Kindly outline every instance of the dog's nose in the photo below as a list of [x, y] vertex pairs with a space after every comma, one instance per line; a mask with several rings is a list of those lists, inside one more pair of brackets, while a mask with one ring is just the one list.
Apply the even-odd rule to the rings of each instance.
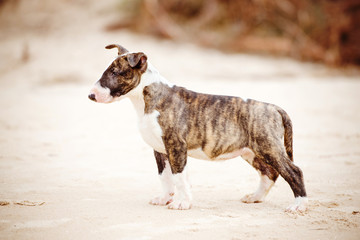
[[90, 100], [96, 101], [95, 94], [89, 94], [89, 96], [88, 96]]

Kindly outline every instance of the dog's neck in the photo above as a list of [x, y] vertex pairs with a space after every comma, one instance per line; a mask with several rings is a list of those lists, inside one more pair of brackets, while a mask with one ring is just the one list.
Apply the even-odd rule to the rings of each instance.
[[145, 105], [143, 91], [145, 87], [150, 85], [154, 83], [162, 83], [167, 85], [170, 87], [174, 86], [173, 85], [159, 73], [159, 72], [152, 64], [148, 62], [148, 66], [146, 71], [145, 71], [141, 77], [141, 80], [138, 86], [127, 94], [127, 95], [133, 104], [136, 111], [139, 117], [142, 117], [144, 114]]

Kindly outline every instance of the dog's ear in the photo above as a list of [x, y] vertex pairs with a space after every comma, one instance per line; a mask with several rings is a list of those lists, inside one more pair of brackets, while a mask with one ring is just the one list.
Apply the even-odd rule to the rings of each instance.
[[132, 53], [127, 55], [127, 59], [129, 63], [129, 65], [133, 68], [137, 68], [141, 70], [141, 72], [145, 72], [147, 67], [147, 57], [144, 53], [140, 52], [138, 53]]
[[118, 55], [121, 55], [128, 52], [129, 51], [125, 48], [117, 44], [110, 44], [112, 45], [108, 45], [104, 48], [109, 49], [111, 49], [116, 47], [118, 50]]

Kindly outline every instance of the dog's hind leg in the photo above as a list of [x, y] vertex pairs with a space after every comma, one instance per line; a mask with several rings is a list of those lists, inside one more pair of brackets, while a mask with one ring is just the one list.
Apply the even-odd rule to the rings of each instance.
[[168, 159], [167, 155], [156, 151], [154, 151], [154, 155], [156, 159], [158, 170], [158, 172], [162, 187], [163, 191], [163, 195], [155, 198], [150, 201], [150, 204], [156, 205], [160, 205], [162, 206], [167, 205], [173, 201], [174, 191], [175, 186], [173, 180], [171, 169]]
[[260, 181], [258, 189], [254, 193], [244, 196], [241, 200], [245, 203], [259, 203], [263, 201], [270, 190], [274, 184], [279, 174], [274, 168], [267, 164], [259, 157], [255, 157], [249, 161], [249, 159], [246, 159], [258, 172], [260, 176]]
[[307, 203], [308, 201], [306, 192], [303, 178], [303, 174], [300, 168], [296, 166], [293, 162], [285, 152], [286, 151], [280, 151], [276, 153], [274, 152], [263, 155], [267, 163], [273, 167], [285, 180], [290, 186], [293, 192], [295, 199], [295, 203], [289, 206], [285, 211], [292, 212], [305, 212], [307, 209]]

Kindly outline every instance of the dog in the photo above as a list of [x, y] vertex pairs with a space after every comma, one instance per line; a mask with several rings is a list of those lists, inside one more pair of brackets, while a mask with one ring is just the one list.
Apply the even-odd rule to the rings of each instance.
[[287, 113], [278, 106], [249, 99], [243, 99], [239, 97], [204, 94], [191, 91], [168, 82], [151, 64], [143, 52], [131, 52], [117, 44], [107, 45], [106, 49], [118, 48], [118, 55], [95, 84], [88, 97], [92, 100], [99, 103], [110, 103], [128, 97], [134, 105], [139, 119], [138, 123], [140, 132], [144, 141], [154, 149], [154, 153], [163, 190], [163, 195], [151, 200], [152, 205], [167, 205], [169, 209], [187, 210], [191, 208], [192, 197], [187, 174], [187, 157], [214, 161], [231, 159], [240, 156], [256, 169], [260, 176], [260, 183], [258, 188], [254, 193], [244, 196], [241, 200], [246, 203], [257, 203], [263, 201], [280, 174], [292, 189], [296, 201], [285, 210], [291, 212], [306, 212], [308, 201], [301, 169], [293, 163], [293, 142], [292, 123]]

